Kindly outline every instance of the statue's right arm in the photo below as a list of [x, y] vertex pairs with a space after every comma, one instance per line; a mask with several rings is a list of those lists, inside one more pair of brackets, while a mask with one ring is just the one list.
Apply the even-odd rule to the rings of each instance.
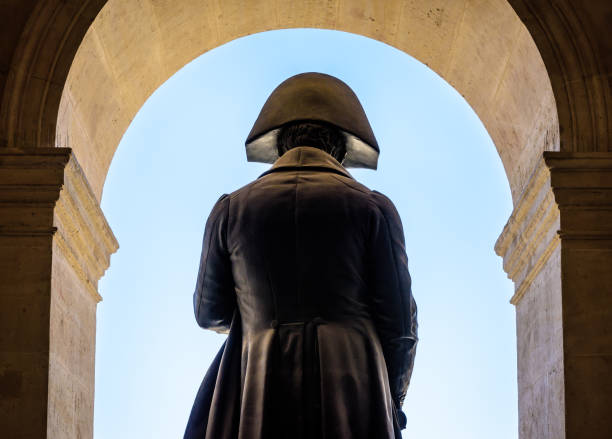
[[200, 264], [193, 300], [194, 310], [196, 321], [201, 327], [219, 332], [228, 332], [233, 314], [236, 307], [236, 303], [229, 251], [227, 247], [227, 227], [229, 203], [229, 196], [223, 195], [214, 206], [210, 214], [205, 227]]

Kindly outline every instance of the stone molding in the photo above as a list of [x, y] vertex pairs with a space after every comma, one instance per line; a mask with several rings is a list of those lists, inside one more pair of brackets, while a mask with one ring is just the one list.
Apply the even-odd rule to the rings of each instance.
[[120, 247], [100, 207], [74, 154], [71, 154], [64, 173], [64, 183], [55, 208], [53, 224], [58, 229], [54, 238], [62, 251], [95, 300], [98, 302], [102, 299], [97, 290], [97, 283], [110, 264], [110, 256]]
[[551, 181], [556, 201], [561, 211], [560, 234], [562, 240], [570, 245], [593, 246], [609, 248], [612, 240], [612, 153], [604, 152], [544, 152], [544, 159], [551, 172]]
[[0, 148], [0, 237], [33, 237], [48, 236], [53, 238], [78, 275], [84, 282], [89, 292], [96, 301], [102, 300], [97, 291], [97, 283], [110, 264], [110, 255], [118, 249], [118, 243], [104, 216], [96, 198], [88, 184], [85, 176], [70, 148]]
[[503, 268], [515, 284], [515, 293], [510, 301], [513, 305], [517, 305], [535, 278], [547, 262], [560, 241], [557, 233], [560, 214], [555, 201], [550, 182], [550, 172], [543, 159], [540, 159], [523, 193], [495, 245], [495, 252], [503, 258]]
[[0, 236], [36, 236], [53, 235], [57, 229], [53, 226], [53, 208], [59, 196], [64, 177], [64, 169], [70, 158], [71, 150], [67, 148], [0, 148]]

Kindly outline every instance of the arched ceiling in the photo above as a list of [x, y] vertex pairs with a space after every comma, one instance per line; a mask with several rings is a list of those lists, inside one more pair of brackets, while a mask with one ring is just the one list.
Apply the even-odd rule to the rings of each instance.
[[153, 91], [185, 64], [205, 52], [238, 37], [273, 29], [306, 27], [341, 30], [373, 38], [398, 48], [429, 66], [462, 94], [484, 123], [496, 146], [506, 169], [515, 201], [542, 150], [558, 148], [558, 129], [554, 99], [549, 79], [541, 57], [529, 33], [512, 8], [505, 0], [445, 0], [379, 1], [317, 0], [298, 2], [219, 0], [110, 0], [102, 9], [87, 32], [73, 61], [61, 99], [56, 136], [60, 144], [69, 141], [97, 196], [101, 196], [105, 176], [118, 143], [133, 117]]

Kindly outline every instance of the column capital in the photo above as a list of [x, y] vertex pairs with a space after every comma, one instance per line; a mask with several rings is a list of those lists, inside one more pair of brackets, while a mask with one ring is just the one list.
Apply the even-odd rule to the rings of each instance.
[[612, 153], [604, 152], [544, 152], [544, 159], [551, 172], [551, 183], [557, 204], [562, 212], [560, 226], [560, 235], [563, 240], [578, 241], [571, 245], [585, 245], [589, 241], [588, 245], [609, 246], [612, 239]]
[[559, 219], [559, 211], [554, 201], [554, 197], [550, 185], [550, 172], [543, 159], [540, 159], [537, 164], [522, 195], [519, 199], [509, 219], [495, 245], [495, 252], [503, 258], [503, 266], [509, 278], [515, 282], [515, 293], [510, 301], [513, 305], [517, 305], [559, 244], [559, 238], [557, 234]]
[[95, 300], [100, 302], [101, 298], [97, 290], [97, 284], [110, 264], [110, 256], [118, 249], [119, 245], [75, 156], [71, 154], [64, 171], [63, 185], [54, 212], [53, 226], [57, 229], [54, 239], [62, 252]]
[[40, 148], [0, 148], [0, 211], [2, 220], [0, 224], [0, 237], [21, 237], [52, 236], [66, 257], [87, 286], [88, 290], [96, 300], [100, 300], [96, 284], [110, 264], [110, 255], [118, 249], [118, 243], [75, 156], [70, 148]]
[[0, 236], [29, 236], [52, 235], [56, 230], [53, 224], [53, 207], [58, 199], [64, 180], [64, 169], [71, 156], [71, 150], [67, 148], [0, 148], [0, 212], [2, 212], [2, 220], [0, 224]]

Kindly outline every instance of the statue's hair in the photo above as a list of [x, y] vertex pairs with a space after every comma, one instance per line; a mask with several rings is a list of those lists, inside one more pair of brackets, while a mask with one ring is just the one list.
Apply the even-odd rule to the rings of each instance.
[[281, 128], [277, 138], [278, 155], [281, 156], [290, 149], [300, 146], [306, 146], [315, 147], [325, 151], [334, 157], [337, 161], [342, 162], [346, 153], [346, 136], [341, 130], [332, 125], [314, 122], [303, 122], [303, 121], [286, 125]]

